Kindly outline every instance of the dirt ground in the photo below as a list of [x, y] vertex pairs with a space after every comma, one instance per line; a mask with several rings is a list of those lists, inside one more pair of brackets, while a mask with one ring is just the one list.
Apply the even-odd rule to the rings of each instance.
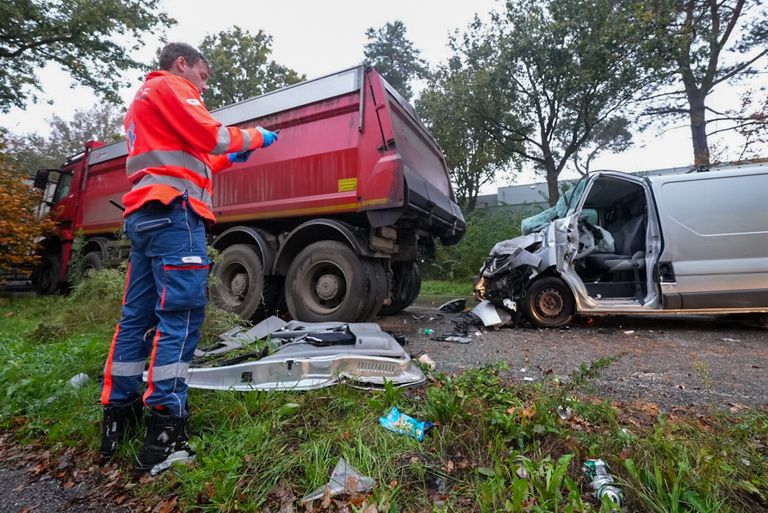
[[768, 407], [768, 330], [716, 316], [688, 316], [682, 317], [654, 316], [578, 318], [566, 329], [512, 328], [470, 331], [472, 341], [466, 344], [434, 341], [421, 333], [424, 328], [432, 328], [438, 335], [453, 331], [452, 314], [441, 314], [434, 305], [422, 300], [399, 315], [378, 319], [383, 329], [404, 334], [408, 340], [407, 349], [416, 357], [426, 352], [436, 363], [438, 370], [450, 373], [492, 362], [506, 361], [513, 378], [528, 381], [568, 375], [582, 364], [607, 356], [624, 355], [605, 371], [588, 392], [611, 399], [658, 403], [662, 409], [684, 406], [701, 406], [731, 409], [743, 406]]

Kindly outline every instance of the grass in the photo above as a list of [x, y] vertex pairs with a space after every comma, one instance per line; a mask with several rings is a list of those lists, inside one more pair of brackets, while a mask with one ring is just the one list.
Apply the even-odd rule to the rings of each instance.
[[471, 280], [459, 281], [426, 280], [422, 282], [420, 296], [427, 296], [464, 297], [472, 296], [473, 292]]
[[[271, 392], [238, 393], [191, 390], [194, 439], [199, 456], [194, 466], [176, 468], [137, 488], [125, 477], [125, 486], [146, 499], [176, 495], [183, 509], [208, 512], [304, 509], [298, 499], [326, 482], [340, 456], [377, 483], [373, 491], [363, 498], [314, 505], [307, 511], [372, 511], [437, 511], [588, 512], [611, 511], [594, 500], [579, 467], [587, 457], [606, 458], [624, 492], [628, 512], [768, 512], [768, 414], [754, 409], [737, 414], [647, 417], [637, 411], [617, 408], [603, 401], [578, 397], [581, 389], [612, 362], [601, 359], [578, 370], [566, 382], [510, 383], [502, 365], [492, 365], [453, 376], [431, 373], [428, 386], [407, 390], [391, 388], [371, 393], [343, 386], [303, 393]], [[0, 300], [0, 342], [5, 362], [0, 368], [0, 430], [12, 430], [20, 444], [35, 443], [57, 450], [70, 447], [96, 451], [100, 417], [99, 397], [100, 377], [114, 322], [85, 299], [55, 297]], [[432, 420], [437, 424], [422, 442], [381, 429], [377, 419], [394, 405], [415, 418]], [[141, 444], [140, 436], [135, 437], [118, 452], [118, 466], [129, 469]], [[93, 379], [78, 389], [66, 385], [67, 379], [83, 371]], [[558, 406], [568, 406], [573, 416], [564, 420], [558, 414]], [[48, 325], [46, 333], [58, 336], [41, 336], [41, 323]]]

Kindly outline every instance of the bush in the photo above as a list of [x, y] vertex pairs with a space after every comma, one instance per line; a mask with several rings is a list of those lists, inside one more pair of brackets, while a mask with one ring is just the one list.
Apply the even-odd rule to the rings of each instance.
[[424, 268], [424, 274], [427, 279], [453, 280], [458, 279], [470, 279], [477, 274], [483, 262], [491, 249], [497, 242], [515, 237], [520, 234], [520, 222], [522, 218], [527, 216], [514, 207], [500, 207], [491, 209], [476, 210], [468, 214], [466, 218], [466, 234], [458, 245], [446, 247], [441, 245], [438, 249], [435, 260]]
[[[74, 288], [72, 292], [46, 320], [40, 322], [30, 337], [39, 342], [53, 341], [78, 333], [92, 332], [96, 330], [113, 328], [120, 319], [127, 268], [125, 262], [121, 267], [88, 272]], [[202, 343], [214, 340], [217, 335], [233, 327], [243, 321], [237, 315], [220, 309], [211, 302], [207, 307], [205, 321], [201, 329]]]
[[40, 195], [34, 192], [32, 188], [24, 182], [24, 177], [10, 166], [2, 153], [0, 153], [0, 282], [3, 274], [28, 274], [40, 258], [36, 253], [38, 242], [43, 235], [55, 228], [55, 223], [47, 217], [43, 218], [37, 215], [37, 208], [40, 202]]

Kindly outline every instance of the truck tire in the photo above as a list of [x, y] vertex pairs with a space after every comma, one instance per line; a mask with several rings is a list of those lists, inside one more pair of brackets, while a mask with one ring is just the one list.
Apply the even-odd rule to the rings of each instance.
[[[385, 305], [379, 310], [379, 315], [384, 316], [396, 314], [409, 306], [415, 301], [419, 294], [421, 285], [421, 278], [419, 269], [416, 262], [406, 262], [393, 265], [394, 277], [394, 292], [390, 305]], [[399, 290], [400, 292], [399, 296], [395, 297]]]
[[42, 260], [41, 264], [35, 270], [32, 275], [32, 284], [34, 289], [38, 294], [45, 295], [54, 294], [58, 288], [58, 280], [61, 268], [58, 258], [52, 255], [46, 255]]
[[387, 288], [386, 273], [383, 265], [379, 260], [373, 259], [366, 259], [365, 263], [368, 273], [369, 287], [368, 302], [361, 316], [360, 321], [370, 320], [376, 317], [380, 310], [383, 306], [383, 302], [387, 295]]
[[335, 241], [320, 241], [309, 245], [298, 254], [291, 263], [286, 276], [285, 295], [288, 309], [294, 319], [307, 322], [323, 322], [330, 321], [357, 322], [370, 311], [370, 295], [371, 291], [368, 266], [353, 250], [343, 243]]
[[80, 280], [86, 277], [89, 272], [93, 271], [97, 271], [103, 269], [104, 265], [103, 264], [102, 254], [96, 251], [92, 251], [84, 255], [80, 263]]
[[524, 304], [525, 312], [530, 320], [537, 326], [551, 328], [564, 326], [572, 320], [574, 315], [574, 298], [568, 286], [562, 279], [552, 276], [537, 279], [528, 287]]
[[225, 249], [221, 254], [221, 259], [213, 266], [213, 272], [218, 282], [212, 289], [212, 295], [215, 305], [237, 314], [245, 320], [250, 320], [266, 309], [267, 298], [274, 294], [267, 290], [263, 267], [256, 245], [236, 244]]

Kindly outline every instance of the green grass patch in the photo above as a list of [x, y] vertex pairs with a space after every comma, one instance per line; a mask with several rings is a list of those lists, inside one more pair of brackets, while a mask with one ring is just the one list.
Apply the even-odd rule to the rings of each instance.
[[471, 296], [473, 292], [471, 280], [454, 281], [424, 280], [421, 285], [420, 296], [431, 296], [462, 297], [467, 297]]
[[[175, 468], [133, 491], [148, 498], [176, 494], [186, 511], [276, 511], [290, 502], [296, 510], [303, 510], [298, 501], [306, 493], [325, 483], [340, 456], [377, 482], [375, 490], [364, 499], [379, 511], [594, 512], [611, 510], [595, 501], [579, 467], [586, 458], [604, 457], [624, 491], [627, 512], [751, 512], [768, 510], [768, 415], [755, 409], [733, 414], [648, 417], [639, 411], [618, 410], [607, 402], [577, 399], [581, 390], [612, 362], [600, 359], [563, 380], [527, 384], [511, 383], [503, 366], [494, 365], [453, 376], [431, 373], [429, 385], [413, 390], [392, 389], [372, 392], [341, 386], [306, 393], [276, 392], [235, 393], [191, 390], [190, 398], [198, 459], [192, 466]], [[50, 448], [59, 444], [97, 450], [100, 419], [99, 395], [101, 374], [115, 319], [69, 320], [63, 336], [39, 337], [40, 322], [52, 323], [52, 311], [82, 314], [70, 297], [8, 299], [0, 304], [0, 344], [5, 362], [0, 368], [0, 429], [13, 429], [21, 443], [34, 442]], [[385, 431], [377, 421], [393, 404], [412, 417], [437, 423], [422, 442]], [[130, 469], [142, 440], [137, 435], [118, 451], [118, 465]], [[77, 389], [66, 385], [68, 379], [81, 371], [90, 374], [91, 382]], [[573, 416], [564, 420], [558, 413], [558, 406], [568, 406]], [[361, 511], [362, 505], [341, 501], [351, 511]]]

